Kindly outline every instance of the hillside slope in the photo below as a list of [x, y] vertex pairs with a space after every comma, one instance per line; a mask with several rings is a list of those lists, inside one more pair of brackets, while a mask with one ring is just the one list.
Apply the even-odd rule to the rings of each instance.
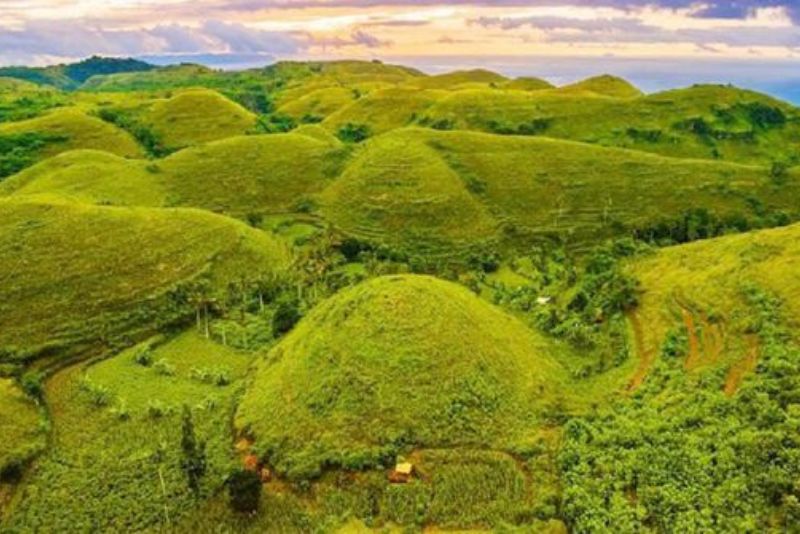
[[195, 315], [191, 298], [225, 298], [229, 282], [275, 276], [286, 266], [288, 259], [282, 247], [267, 236], [226, 218], [194, 210], [158, 210], [99, 207], [59, 202], [0, 200], [0, 284], [4, 289], [4, 297], [0, 303], [0, 352], [5, 360], [19, 360], [42, 354], [58, 355], [63, 351], [73, 352], [88, 344], [109, 345], [124, 339], [135, 339], [143, 334]]

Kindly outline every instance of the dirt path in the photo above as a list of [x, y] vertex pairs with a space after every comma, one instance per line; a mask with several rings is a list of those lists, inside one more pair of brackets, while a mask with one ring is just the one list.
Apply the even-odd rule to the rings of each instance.
[[700, 350], [700, 345], [698, 337], [693, 314], [685, 308], [682, 307], [681, 310], [683, 321], [688, 335], [689, 351], [684, 364], [685, 370], [691, 370], [696, 368], [701, 363], [702, 357]]
[[748, 347], [746, 355], [741, 359], [732, 365], [727, 374], [724, 389], [725, 395], [732, 396], [737, 392], [745, 376], [754, 370], [757, 365], [759, 357], [759, 344], [756, 336], [748, 336], [747, 341]]
[[627, 314], [628, 319], [633, 329], [635, 349], [639, 359], [639, 364], [630, 381], [627, 387], [628, 392], [632, 392], [638, 389], [644, 381], [651, 367], [655, 360], [655, 350], [648, 345], [640, 318], [635, 310]]

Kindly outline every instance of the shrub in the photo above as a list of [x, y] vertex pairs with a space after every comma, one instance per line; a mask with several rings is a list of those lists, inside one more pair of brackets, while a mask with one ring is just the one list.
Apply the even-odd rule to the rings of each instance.
[[367, 139], [372, 135], [370, 129], [367, 125], [348, 123], [339, 128], [336, 136], [342, 141], [346, 143], [360, 143]]
[[144, 367], [148, 367], [152, 365], [153, 361], [153, 356], [151, 348], [148, 346], [137, 349], [133, 356], [133, 360], [135, 363]]
[[83, 377], [80, 384], [81, 390], [86, 393], [92, 405], [98, 408], [106, 406], [111, 402], [112, 395], [109, 389], [105, 386], [93, 382], [87, 377]]
[[21, 387], [26, 394], [36, 399], [41, 399], [43, 395], [43, 380], [44, 376], [43, 373], [32, 371], [30, 371], [23, 374], [19, 382]]
[[260, 503], [262, 488], [262, 484], [259, 476], [256, 472], [247, 470], [235, 470], [228, 478], [227, 483], [230, 507], [234, 510], [241, 513], [252, 513], [257, 511]]
[[278, 304], [273, 317], [272, 325], [273, 337], [279, 337], [291, 330], [297, 322], [301, 319], [302, 315], [299, 309], [299, 304], [297, 300], [293, 298], [283, 298]]
[[175, 375], [175, 367], [166, 359], [159, 359], [153, 366], [154, 371], [158, 374], [164, 376], [171, 376]]

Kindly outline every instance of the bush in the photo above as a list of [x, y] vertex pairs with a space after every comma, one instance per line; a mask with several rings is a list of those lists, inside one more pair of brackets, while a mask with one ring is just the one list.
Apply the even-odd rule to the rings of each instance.
[[372, 135], [370, 129], [367, 125], [348, 123], [339, 128], [336, 136], [342, 141], [346, 143], [360, 143], [367, 139]]
[[43, 380], [44, 376], [43, 373], [33, 371], [29, 371], [22, 375], [19, 381], [21, 387], [26, 394], [36, 399], [41, 399], [43, 395]]
[[169, 361], [165, 359], [159, 359], [153, 366], [154, 371], [160, 375], [165, 376], [171, 376], [175, 375], [175, 369], [173, 365]]
[[153, 355], [150, 346], [137, 349], [133, 356], [133, 360], [135, 363], [144, 367], [148, 367], [152, 365], [153, 361]]
[[247, 470], [237, 470], [230, 475], [227, 481], [230, 507], [234, 510], [241, 513], [252, 513], [257, 511], [260, 503], [262, 488], [262, 484], [259, 476], [256, 472]]
[[277, 338], [290, 331], [302, 316], [299, 309], [299, 304], [297, 300], [292, 298], [286, 298], [279, 301], [273, 317], [272, 326], [273, 336]]

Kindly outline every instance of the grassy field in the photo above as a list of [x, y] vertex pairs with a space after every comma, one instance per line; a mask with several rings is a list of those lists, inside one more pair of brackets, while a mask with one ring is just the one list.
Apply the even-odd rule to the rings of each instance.
[[4, 360], [18, 361], [42, 354], [56, 355], [92, 343], [104, 345], [140, 337], [145, 333], [193, 316], [196, 308], [189, 303], [193, 295], [202, 294], [206, 298], [223, 298], [230, 282], [273, 276], [287, 265], [287, 256], [282, 246], [265, 235], [226, 218], [191, 210], [156, 210], [98, 207], [59, 202], [1, 200], [0, 205], [0, 267], [2, 286], [7, 289], [0, 305], [0, 344], [5, 353]]
[[[135, 362], [134, 355], [144, 346], [138, 346], [96, 364], [74, 367], [55, 376], [47, 385], [47, 395], [54, 421], [53, 440], [46, 453], [37, 462], [24, 488], [11, 503], [5, 527], [15, 531], [56, 530], [112, 532], [166, 529], [197, 507], [197, 500], [189, 489], [180, 467], [181, 409], [186, 404], [192, 411], [197, 433], [206, 443], [208, 469], [202, 485], [202, 495], [210, 495], [222, 486], [224, 477], [236, 463], [229, 423], [235, 392], [250, 362], [250, 357], [209, 341], [195, 332], [189, 332], [151, 349], [153, 365], [145, 366]], [[222, 386], [198, 380], [198, 370], [223, 369], [231, 383]]]

